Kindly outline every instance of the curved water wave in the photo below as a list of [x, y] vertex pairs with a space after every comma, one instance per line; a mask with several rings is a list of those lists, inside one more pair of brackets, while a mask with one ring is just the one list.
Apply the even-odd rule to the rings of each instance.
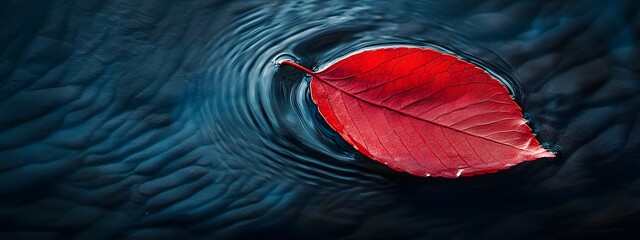
[[[636, 1], [381, 1], [375, 0], [353, 1], [223, 1], [201, 0], [179, 1], [65, 1], [9, 0], [0, 2], [0, 190], [0, 239], [53, 239], [58, 238], [109, 239], [453, 239], [589, 238], [600, 234], [618, 240], [640, 235], [638, 231], [640, 134], [638, 110], [640, 106], [639, 41], [640, 10]], [[348, 55], [365, 49], [401, 45], [436, 48], [477, 64], [505, 83], [520, 106], [542, 145], [561, 153], [563, 157], [527, 162], [498, 173], [452, 180], [414, 177], [388, 169], [357, 152], [327, 126], [310, 99], [308, 76], [292, 68], [277, 66], [282, 60], [292, 60], [317, 71]]]
[[[205, 66], [209, 66], [209, 73], [197, 83], [201, 99], [205, 104], [201, 110], [202, 121], [211, 137], [219, 142], [218, 147], [229, 153], [241, 155], [253, 152], [256, 156], [239, 163], [250, 165], [258, 171], [275, 174], [281, 173], [283, 169], [292, 169], [293, 174], [315, 184], [342, 182], [352, 185], [354, 181], [369, 181], [381, 178], [380, 172], [367, 170], [369, 163], [355, 161], [354, 157], [359, 154], [329, 129], [310, 99], [308, 84], [309, 77], [291, 69], [283, 69], [278, 66], [279, 61], [292, 60], [316, 70], [320, 70], [343, 57], [356, 52], [374, 48], [400, 46], [416, 46], [432, 48], [459, 56], [480, 65], [497, 78], [502, 80], [518, 101], [522, 101], [523, 92], [513, 77], [507, 74], [510, 70], [487, 64], [464, 53], [470, 51], [492, 53], [488, 50], [466, 45], [465, 50], [447, 49], [417, 35], [408, 36], [376, 35], [396, 29], [403, 22], [381, 21], [366, 16], [374, 16], [371, 8], [364, 7], [344, 9], [324, 15], [317, 21], [308, 21], [308, 15], [319, 15], [313, 6], [300, 6], [294, 3], [285, 3], [275, 10], [270, 8], [257, 8], [234, 17], [229, 25], [214, 38], [210, 44], [213, 53], [207, 60]], [[454, 46], [471, 43], [469, 39], [446, 28], [436, 28], [428, 34], [438, 36], [437, 42]], [[256, 140], [249, 146], [238, 144], [236, 140], [249, 138]], [[495, 61], [504, 65], [504, 61]]]

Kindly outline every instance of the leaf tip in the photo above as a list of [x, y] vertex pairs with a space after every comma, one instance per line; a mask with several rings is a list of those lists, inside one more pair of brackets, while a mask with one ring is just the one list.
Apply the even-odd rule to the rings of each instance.
[[545, 151], [539, 155], [539, 158], [548, 157], [548, 158], [552, 158], [557, 157], [557, 153], [554, 151], [546, 149], [544, 149]]

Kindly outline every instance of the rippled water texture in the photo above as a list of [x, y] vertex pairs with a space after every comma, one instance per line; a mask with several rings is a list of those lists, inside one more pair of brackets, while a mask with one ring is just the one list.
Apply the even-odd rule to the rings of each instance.
[[[261, 238], [272, 239], [485, 239], [559, 239], [600, 236], [618, 240], [640, 236], [640, 125], [640, 5], [635, 1], [393, 1], [66, 1], [10, 0], [0, 2], [0, 224], [1, 239], [45, 239], [66, 238], [89, 239], [173, 239], [178, 238], [233, 239]], [[315, 71], [344, 56], [365, 48], [404, 45], [438, 48], [478, 64], [508, 84], [540, 141], [561, 154], [560, 158], [523, 163], [500, 173], [452, 180], [416, 177], [390, 170], [358, 153], [327, 126], [309, 97], [308, 76], [292, 68], [278, 66], [278, 61], [293, 60]]]

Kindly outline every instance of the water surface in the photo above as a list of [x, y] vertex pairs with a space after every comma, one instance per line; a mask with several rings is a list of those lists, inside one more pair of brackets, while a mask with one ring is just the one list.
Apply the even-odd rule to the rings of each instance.
[[[200, 238], [205, 239], [290, 238], [333, 239], [484, 239], [507, 238], [558, 239], [599, 236], [620, 239], [637, 237], [640, 220], [640, 130], [638, 120], [640, 81], [640, 8], [635, 1], [540, 2], [536, 1], [237, 1], [30, 1], [0, 2], [0, 138], [0, 235], [3, 239]], [[437, 48], [478, 64], [508, 85], [541, 143], [561, 153], [559, 158], [527, 162], [495, 174], [451, 180], [415, 177], [394, 171], [363, 156], [342, 140], [323, 120], [309, 96], [308, 76], [292, 68], [278, 67], [278, 61], [292, 60], [317, 71], [342, 57], [364, 49], [399, 45]]]

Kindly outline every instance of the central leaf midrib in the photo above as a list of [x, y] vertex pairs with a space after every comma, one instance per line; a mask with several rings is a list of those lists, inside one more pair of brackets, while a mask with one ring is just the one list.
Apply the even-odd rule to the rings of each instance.
[[370, 101], [353, 94], [342, 89], [321, 78], [317, 75], [314, 77], [326, 84], [337, 90], [371, 105], [387, 109], [387, 110], [395, 112], [415, 119], [427, 122], [434, 125], [452, 130], [461, 133], [471, 136], [483, 139], [489, 141], [516, 149], [532, 153], [536, 153], [528, 149], [522, 149], [509, 144], [503, 143], [483, 136], [477, 135], [470, 133], [454, 128], [450, 126], [443, 125], [439, 123], [425, 119], [413, 115], [405, 112], [388, 107], [383, 105], [379, 105]]

